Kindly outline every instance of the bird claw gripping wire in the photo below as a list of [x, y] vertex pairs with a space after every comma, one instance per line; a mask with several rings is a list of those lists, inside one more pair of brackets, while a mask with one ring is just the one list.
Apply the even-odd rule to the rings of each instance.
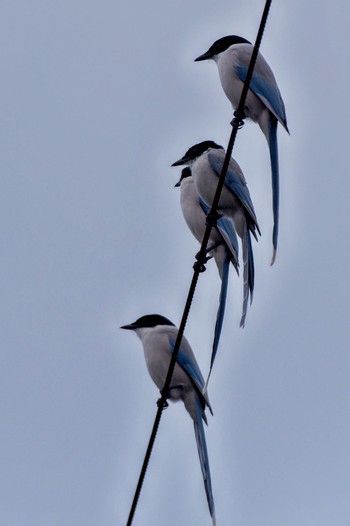
[[161, 396], [157, 401], [157, 406], [159, 407], [163, 407], [163, 409], [166, 409], [169, 405], [167, 401], [170, 397], [170, 391], [176, 389], [183, 389], [185, 385], [181, 384], [177, 384], [172, 386], [166, 391], [162, 390], [160, 392]]
[[157, 401], [157, 406], [160, 408], [166, 409], [169, 405], [168, 401], [167, 403], [167, 398], [171, 397], [170, 396], [169, 390], [166, 394], [162, 391], [160, 391], [161, 395], [161, 396]]
[[199, 251], [195, 256], [196, 260], [199, 262], [201, 261], [202, 264], [208, 263], [207, 262], [214, 257], [212, 255], [208, 254], [213, 248], [214, 247], [210, 247], [210, 248], [206, 250], [206, 254], [202, 258]]
[[194, 270], [199, 272], [202, 273], [206, 271], [205, 263], [211, 258], [204, 255], [204, 257], [201, 256], [199, 251], [199, 253], [197, 253], [195, 257], [197, 261], [194, 263], [193, 268]]
[[244, 126], [245, 123], [244, 120], [246, 117], [246, 115], [244, 111], [243, 111], [241, 115], [238, 115], [237, 109], [234, 113], [234, 117], [231, 122], [232, 127], [233, 126], [237, 123], [237, 128], [240, 129]]

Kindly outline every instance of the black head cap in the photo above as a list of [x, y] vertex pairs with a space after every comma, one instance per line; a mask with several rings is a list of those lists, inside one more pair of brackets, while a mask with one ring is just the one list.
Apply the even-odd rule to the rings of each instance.
[[161, 315], [155, 314], [150, 315], [146, 315], [141, 317], [131, 324], [122, 326], [119, 328], [125, 329], [134, 330], [138, 328], [150, 328], [154, 327], [158, 325], [168, 325], [175, 326], [170, 320], [165, 317]]
[[175, 187], [180, 187], [181, 183], [182, 180], [186, 178], [191, 176], [192, 174], [190, 167], [186, 167], [182, 170], [181, 175], [181, 176], [179, 180], [175, 185]]
[[249, 41], [242, 37], [235, 35], [230, 35], [221, 38], [214, 42], [208, 51], [196, 58], [195, 61], [201, 61], [205, 60], [212, 59], [217, 55], [225, 51], [231, 46], [235, 44], [239, 44], [246, 43], [251, 44]]
[[205, 152], [210, 149], [223, 149], [223, 147], [210, 140], [206, 140], [193, 146], [187, 151], [183, 157], [170, 166], [177, 166], [189, 164], [193, 162]]

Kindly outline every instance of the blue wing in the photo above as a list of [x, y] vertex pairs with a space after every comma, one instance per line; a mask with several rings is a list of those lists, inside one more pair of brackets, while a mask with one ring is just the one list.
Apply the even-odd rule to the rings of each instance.
[[[253, 204], [247, 186], [240, 173], [236, 173], [233, 169], [231, 165], [229, 165], [225, 179], [225, 186], [230, 189], [239, 200], [249, 214], [253, 222], [257, 228], [260, 233], [255, 213]], [[214, 170], [219, 177], [221, 173], [223, 164], [223, 159], [219, 157], [212, 152], [208, 152], [208, 160], [212, 169]]]
[[[284, 103], [277, 85], [275, 82], [270, 82], [260, 74], [254, 71], [250, 84], [250, 88], [272, 112], [288, 131], [285, 108]], [[248, 67], [241, 64], [234, 67], [235, 72], [242, 82], [244, 82], [247, 74]]]
[[[204, 388], [205, 382], [198, 365], [193, 355], [186, 350], [183, 345], [181, 345], [177, 357], [177, 361], [179, 364], [186, 372], [197, 387], [201, 393]], [[170, 349], [172, 353], [175, 346], [175, 338], [169, 335], [169, 339]]]
[[[232, 221], [224, 216], [217, 219], [217, 228], [222, 236], [232, 255], [234, 259], [234, 265], [238, 273], [238, 260], [239, 248], [238, 241], [235, 229]], [[210, 209], [210, 208], [198, 195], [198, 201], [203, 211], [207, 215]]]
[[236, 263], [235, 267], [238, 273], [238, 260], [239, 248], [237, 236], [234, 226], [232, 222], [228, 217], [222, 216], [217, 221], [217, 227], [224, 239], [227, 245], [235, 259], [235, 263]]
[[199, 195], [198, 196], [198, 202], [200, 205], [204, 213], [207, 215], [210, 209], [210, 207], [203, 201]]

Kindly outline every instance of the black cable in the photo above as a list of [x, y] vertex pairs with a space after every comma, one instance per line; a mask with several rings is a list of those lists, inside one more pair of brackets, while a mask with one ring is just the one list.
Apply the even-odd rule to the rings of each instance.
[[171, 380], [191, 306], [199, 276], [205, 269], [207, 250], [206, 250], [210, 235], [211, 230], [216, 223], [218, 205], [223, 186], [233, 149], [234, 144], [238, 130], [241, 126], [245, 117], [244, 108], [247, 94], [255, 65], [272, 0], [266, 0], [265, 6], [253, 50], [238, 106], [231, 123], [232, 129], [222, 169], [211, 209], [207, 216], [207, 225], [200, 250], [196, 257], [193, 276], [187, 298], [167, 374], [163, 389], [161, 391], [161, 396], [157, 403], [158, 408], [141, 471], [126, 526], [131, 526], [137, 505], [158, 429], [163, 410], [167, 405], [167, 401]]

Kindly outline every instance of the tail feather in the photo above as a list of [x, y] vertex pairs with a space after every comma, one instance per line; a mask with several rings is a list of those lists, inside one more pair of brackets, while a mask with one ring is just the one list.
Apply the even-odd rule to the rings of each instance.
[[248, 253], [248, 263], [249, 267], [248, 276], [248, 283], [250, 294], [250, 305], [251, 303], [252, 305], [255, 280], [255, 272], [254, 261], [253, 250], [250, 235], [248, 231], [247, 235]]
[[209, 465], [209, 460], [206, 443], [205, 434], [202, 418], [203, 411], [201, 405], [199, 398], [197, 396], [195, 406], [195, 413], [194, 428], [198, 452], [204, 483], [208, 505], [211, 517], [212, 517], [213, 525], [214, 526], [216, 525], [214, 500], [212, 491], [210, 470]]
[[229, 269], [231, 258], [228, 252], [223, 263], [221, 275], [221, 288], [219, 300], [219, 305], [217, 313], [214, 336], [210, 366], [208, 375], [204, 389], [204, 393], [207, 389], [207, 387], [217, 352], [218, 347], [222, 328], [225, 310], [227, 293], [229, 273]]
[[279, 170], [278, 153], [277, 130], [278, 120], [272, 115], [270, 115], [268, 142], [269, 146], [271, 166], [272, 182], [272, 189], [273, 211], [274, 222], [272, 239], [273, 243], [273, 253], [271, 263], [273, 266], [276, 256], [278, 240], [279, 220]]
[[252, 303], [253, 296], [255, 275], [253, 253], [250, 235], [250, 232], [246, 229], [245, 233], [242, 239], [242, 246], [243, 268], [243, 298], [242, 315], [240, 323], [240, 327], [244, 327], [247, 311], [249, 296], [250, 295]]

